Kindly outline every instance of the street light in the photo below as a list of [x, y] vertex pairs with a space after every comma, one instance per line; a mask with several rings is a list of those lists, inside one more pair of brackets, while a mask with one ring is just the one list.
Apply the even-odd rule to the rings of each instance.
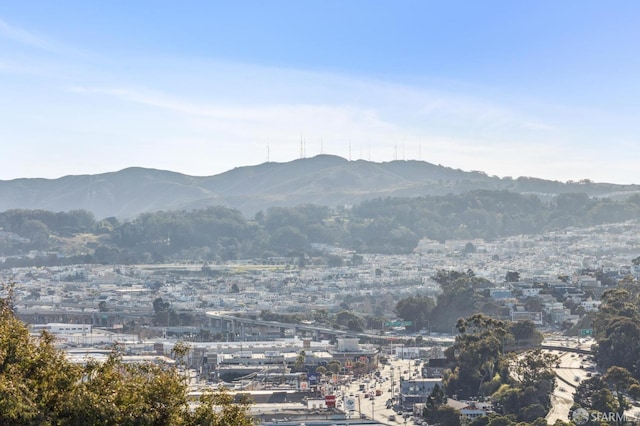
[[374, 412], [374, 407], [375, 401], [373, 397], [371, 397], [371, 404], [372, 412], [371, 416], [372, 420], [376, 419], [373, 417], [375, 417]]

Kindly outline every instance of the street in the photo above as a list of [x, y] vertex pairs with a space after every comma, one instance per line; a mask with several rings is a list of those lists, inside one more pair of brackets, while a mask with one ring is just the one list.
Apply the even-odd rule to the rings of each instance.
[[[399, 414], [393, 410], [400, 387], [400, 377], [410, 378], [421, 377], [420, 371], [421, 365], [415, 365], [415, 360], [390, 359], [390, 365], [381, 365], [379, 378], [372, 374], [351, 383], [347, 386], [343, 386], [343, 400], [355, 397], [355, 404], [351, 416], [362, 416], [384, 424], [392, 425], [415, 424], [412, 416]], [[359, 389], [364, 385], [364, 391]], [[381, 394], [376, 396], [376, 391]]]

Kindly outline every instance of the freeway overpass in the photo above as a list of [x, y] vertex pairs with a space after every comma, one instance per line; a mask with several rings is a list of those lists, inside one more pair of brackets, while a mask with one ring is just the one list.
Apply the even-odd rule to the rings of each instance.
[[312, 324], [296, 323], [286, 323], [275, 321], [269, 321], [258, 319], [254, 317], [239, 316], [243, 313], [212, 311], [207, 311], [206, 316], [210, 321], [210, 328], [214, 329], [221, 332], [228, 332], [238, 337], [239, 340], [244, 341], [253, 328], [278, 330], [282, 338], [286, 335], [287, 329], [295, 335], [301, 332], [309, 333], [313, 335], [316, 341], [320, 341], [320, 336], [335, 337], [344, 337], [348, 336], [353, 337], [391, 341], [396, 341], [402, 338], [397, 336], [381, 336], [377, 334], [365, 333], [341, 330]]
[[230, 312], [208, 311], [205, 316], [211, 319], [213, 328], [218, 329], [224, 332], [228, 332], [238, 336], [241, 340], [245, 340], [247, 331], [253, 328], [260, 328], [275, 329], [280, 331], [280, 335], [284, 337], [287, 330], [291, 330], [295, 334], [302, 331], [312, 333], [317, 341], [323, 335], [337, 337], [354, 334], [345, 331], [309, 324], [296, 324], [262, 320], [248, 317], [237, 316]]
[[581, 347], [569, 346], [565, 346], [555, 343], [541, 342], [534, 340], [516, 340], [516, 341], [503, 344], [503, 352], [515, 352], [536, 349], [554, 350], [559, 351], [576, 353], [588, 355], [593, 353], [591, 349], [586, 349]]
[[546, 345], [545, 344], [538, 346], [542, 349], [549, 350], [553, 350], [567, 352], [577, 353], [581, 354], [590, 355], [594, 352], [590, 349], [586, 349], [578, 347], [559, 346], [553, 345]]

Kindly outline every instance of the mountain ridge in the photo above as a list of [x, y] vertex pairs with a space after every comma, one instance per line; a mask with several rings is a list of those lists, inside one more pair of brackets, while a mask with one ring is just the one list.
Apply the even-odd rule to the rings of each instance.
[[92, 175], [68, 175], [56, 179], [34, 178], [22, 178], [0, 181], [0, 211], [12, 209], [39, 209], [55, 211], [88, 210], [98, 218], [110, 217], [131, 218], [145, 212], [201, 208], [213, 205], [220, 205], [240, 210], [246, 216], [273, 206], [291, 206], [310, 203], [334, 207], [380, 197], [410, 197], [453, 194], [480, 189], [507, 190], [519, 193], [534, 193], [542, 197], [549, 197], [566, 192], [583, 192], [590, 196], [611, 197], [627, 196], [640, 191], [640, 186], [589, 182], [562, 182], [529, 177], [501, 178], [476, 171], [464, 171], [417, 160], [397, 160], [379, 163], [363, 160], [351, 161], [334, 155], [320, 155], [282, 163], [268, 162], [253, 166], [243, 166], [212, 176], [192, 176], [181, 173], [151, 168], [129, 167], [118, 171]]

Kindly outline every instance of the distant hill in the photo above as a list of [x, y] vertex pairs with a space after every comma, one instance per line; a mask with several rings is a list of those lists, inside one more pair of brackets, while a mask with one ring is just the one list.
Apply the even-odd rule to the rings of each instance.
[[141, 213], [163, 210], [194, 209], [214, 205], [220, 205], [240, 210], [244, 215], [249, 216], [273, 206], [293, 206], [306, 203], [330, 206], [349, 205], [368, 199], [390, 196], [405, 197], [459, 193], [477, 189], [506, 190], [518, 193], [534, 193], [544, 199], [561, 193], [578, 192], [600, 197], [626, 197], [640, 190], [640, 185], [619, 185], [586, 181], [570, 183], [523, 177], [515, 179], [490, 176], [478, 171], [464, 171], [422, 161], [406, 161], [402, 160], [380, 163], [361, 160], [351, 161], [336, 156], [321, 155], [282, 163], [270, 163], [237, 168], [214, 176], [196, 177], [168, 171], [142, 168], [128, 168], [120, 171], [94, 175], [67, 176], [57, 179], [26, 178], [0, 181], [0, 212], [12, 209], [42, 209], [56, 212], [82, 209], [90, 211], [99, 219], [107, 217], [132, 218]]

